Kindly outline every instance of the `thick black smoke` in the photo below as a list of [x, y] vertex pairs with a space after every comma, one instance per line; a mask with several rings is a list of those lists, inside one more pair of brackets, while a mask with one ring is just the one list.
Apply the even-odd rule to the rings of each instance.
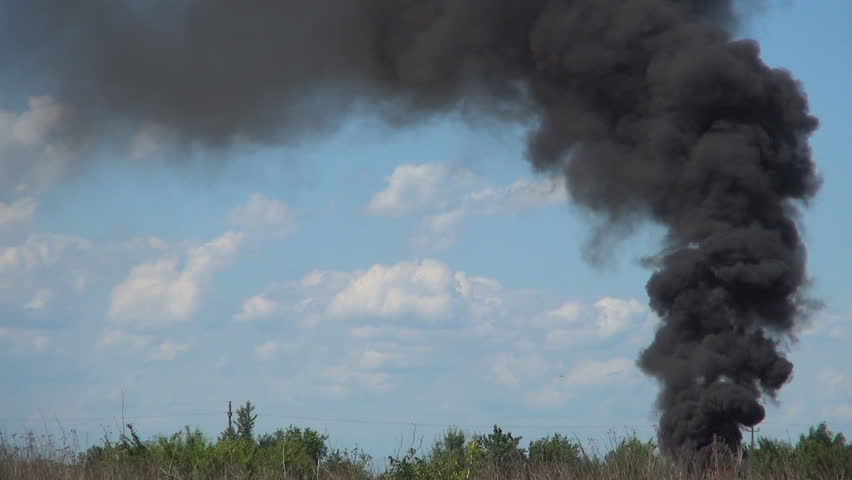
[[51, 91], [68, 107], [68, 138], [102, 136], [147, 124], [166, 128], [180, 144], [219, 147], [241, 142], [283, 142], [334, 127], [354, 108], [370, 108], [393, 124], [406, 124], [436, 114], [460, 110], [503, 119], [524, 120], [531, 125], [527, 158], [537, 170], [564, 173], [573, 200], [613, 225], [647, 218], [668, 228], [666, 249], [657, 257], [647, 291], [662, 322], [653, 344], [641, 354], [639, 365], [662, 383], [660, 440], [665, 449], [703, 450], [716, 438], [732, 446], [740, 441], [739, 427], [763, 420], [762, 395], [773, 396], [792, 374], [792, 365], [779, 351], [779, 340], [790, 334], [802, 310], [797, 294], [805, 278], [805, 251], [794, 224], [795, 202], [809, 199], [819, 187], [807, 140], [817, 125], [799, 85], [787, 72], [765, 66], [753, 41], [734, 41], [729, 30], [737, 23], [733, 0], [187, 0], [135, 2], [118, 0], [0, 0], [0, 57], [3, 83]]

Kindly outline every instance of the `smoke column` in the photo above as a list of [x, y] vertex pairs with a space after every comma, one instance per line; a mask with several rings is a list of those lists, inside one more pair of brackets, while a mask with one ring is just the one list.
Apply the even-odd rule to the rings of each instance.
[[598, 214], [605, 226], [631, 225], [644, 218], [667, 228], [666, 246], [655, 259], [647, 291], [662, 324], [652, 344], [640, 354], [639, 367], [659, 381], [660, 441], [664, 450], [702, 451], [716, 438], [733, 447], [741, 440], [739, 426], [759, 423], [765, 415], [760, 399], [773, 396], [792, 375], [792, 365], [778, 349], [804, 311], [799, 291], [806, 277], [804, 249], [795, 224], [796, 205], [813, 196], [820, 186], [807, 141], [817, 126], [798, 83], [785, 71], [765, 66], [754, 41], [731, 39], [737, 20], [733, 0], [150, 0], [0, 0], [0, 79], [7, 90], [22, 86], [53, 92], [66, 108], [66, 140], [111, 142], [123, 130], [154, 124], [168, 130], [176, 144], [217, 148], [239, 143], [279, 143], [333, 130], [352, 110], [369, 109], [397, 127], [456, 110], [530, 125], [528, 159], [537, 171], [563, 174], [574, 204]]

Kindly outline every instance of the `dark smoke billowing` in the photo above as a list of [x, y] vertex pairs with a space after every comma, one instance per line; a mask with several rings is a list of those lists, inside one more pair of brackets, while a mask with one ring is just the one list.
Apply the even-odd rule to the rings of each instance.
[[762, 395], [773, 396], [792, 374], [792, 365], [779, 350], [778, 340], [790, 335], [802, 308], [797, 294], [805, 279], [805, 252], [794, 222], [795, 202], [809, 199], [819, 187], [807, 140], [817, 126], [798, 83], [786, 72], [765, 66], [753, 41], [733, 41], [729, 30], [737, 21], [732, 0], [187, 0], [136, 2], [117, 0], [0, 0], [0, 57], [3, 83], [47, 89], [69, 106], [67, 138], [105, 136], [121, 129], [155, 124], [168, 130], [179, 144], [218, 147], [241, 142], [282, 142], [332, 128], [354, 108], [368, 108], [397, 125], [456, 110], [530, 123], [528, 159], [538, 171], [563, 172], [573, 201], [614, 225], [646, 218], [667, 227], [666, 249], [656, 258], [647, 291], [662, 322], [653, 344], [640, 355], [639, 366], [662, 383], [660, 439], [665, 449], [702, 450], [716, 437], [732, 446], [740, 441], [739, 425], [754, 425], [763, 419]]

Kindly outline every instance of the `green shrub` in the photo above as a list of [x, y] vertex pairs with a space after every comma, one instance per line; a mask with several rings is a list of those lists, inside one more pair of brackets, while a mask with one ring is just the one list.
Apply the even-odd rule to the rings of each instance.
[[492, 433], [475, 437], [481, 446], [487, 461], [497, 466], [508, 466], [526, 461], [526, 451], [518, 446], [522, 438], [513, 436], [510, 432], [505, 433], [495, 424]]
[[815, 427], [811, 427], [807, 436], [802, 435], [794, 451], [798, 469], [809, 478], [825, 478], [836, 475], [841, 475], [845, 478], [852, 476], [852, 446], [846, 444], [846, 440], [842, 434], [835, 434], [829, 430], [824, 422]]
[[578, 465], [583, 461], [580, 446], [561, 434], [557, 433], [531, 442], [529, 448], [529, 459], [531, 466], [535, 468], [550, 465]]

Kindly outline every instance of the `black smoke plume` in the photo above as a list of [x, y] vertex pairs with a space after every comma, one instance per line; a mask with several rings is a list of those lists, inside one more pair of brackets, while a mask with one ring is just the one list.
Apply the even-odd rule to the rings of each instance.
[[354, 109], [377, 111], [391, 125], [402, 125], [459, 109], [492, 118], [525, 121], [531, 126], [527, 158], [538, 171], [564, 173], [573, 201], [616, 226], [645, 218], [667, 227], [666, 248], [656, 259], [647, 291], [662, 323], [654, 341], [640, 356], [639, 367], [660, 381], [660, 442], [665, 449], [700, 451], [717, 439], [734, 447], [741, 439], [738, 427], [758, 424], [765, 415], [760, 399], [773, 396], [792, 374], [792, 365], [780, 351], [779, 342], [790, 335], [803, 309], [799, 296], [805, 277], [805, 251], [795, 225], [796, 205], [816, 194], [819, 184], [807, 141], [817, 126], [799, 84], [785, 71], [765, 66], [754, 41], [733, 39], [731, 31], [738, 21], [734, 0], [153, 0], [0, 0], [0, 78], [7, 90], [24, 85], [53, 93], [67, 107], [67, 138], [107, 138], [122, 129], [154, 124], [167, 130], [179, 144], [217, 148], [238, 143], [284, 142], [333, 128]]

